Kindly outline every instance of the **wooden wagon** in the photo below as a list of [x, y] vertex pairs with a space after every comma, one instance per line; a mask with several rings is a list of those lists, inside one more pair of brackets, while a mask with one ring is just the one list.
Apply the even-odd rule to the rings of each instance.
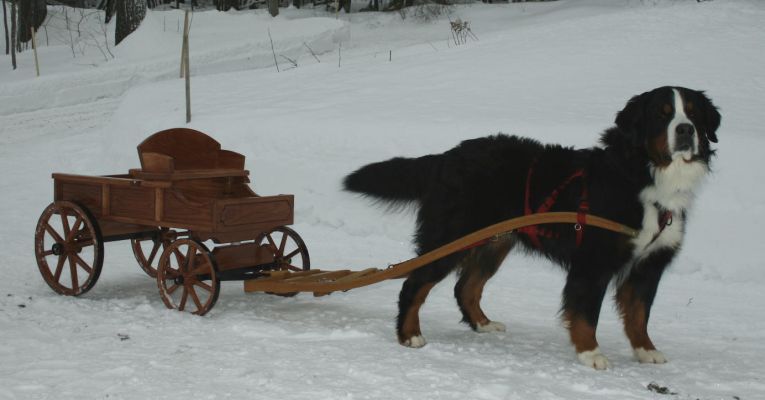
[[[293, 223], [294, 196], [290, 195], [260, 196], [248, 187], [248, 171], [244, 169], [244, 155], [222, 149], [218, 142], [200, 131], [179, 128], [157, 132], [137, 146], [141, 167], [123, 175], [89, 176], [54, 173], [54, 201], [42, 213], [35, 232], [35, 250], [38, 266], [45, 281], [54, 291], [66, 295], [82, 295], [94, 286], [102, 270], [105, 242], [129, 240], [139, 265], [150, 276], [156, 278], [163, 301], [168, 307], [203, 315], [213, 307], [219, 294], [221, 281], [250, 279], [261, 275], [262, 271], [310, 270], [309, 252], [298, 234], [287, 226]], [[204, 243], [209, 241], [216, 244], [211, 251]]]

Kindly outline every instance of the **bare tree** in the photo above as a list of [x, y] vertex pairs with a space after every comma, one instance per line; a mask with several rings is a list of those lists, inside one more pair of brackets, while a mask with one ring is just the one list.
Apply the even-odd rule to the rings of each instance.
[[144, 18], [146, 13], [146, 0], [117, 0], [117, 19], [115, 33], [115, 45], [118, 45], [124, 38], [137, 29]]
[[279, 0], [267, 0], [268, 10], [271, 16], [276, 17], [279, 13]]
[[7, 17], [6, 4], [6, 0], [2, 0], [3, 14], [4, 23], [3, 23], [5, 34], [5, 55], [9, 54], [9, 39], [8, 24]]
[[31, 29], [34, 28], [35, 32], [43, 24], [47, 16], [47, 8], [45, 0], [25, 0], [18, 3], [18, 39], [19, 43], [27, 43], [32, 39], [31, 34]]
[[12, 64], [14, 71], [17, 67], [16, 58], [16, 47], [17, 41], [16, 34], [17, 30], [16, 15], [16, 9], [15, 2], [11, 2], [11, 54]]

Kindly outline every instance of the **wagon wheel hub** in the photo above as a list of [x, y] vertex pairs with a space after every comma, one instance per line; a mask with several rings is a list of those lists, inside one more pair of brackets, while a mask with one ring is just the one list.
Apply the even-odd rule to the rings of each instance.
[[63, 245], [59, 243], [55, 243], [54, 245], [53, 243], [51, 250], [54, 255], [59, 256], [63, 254], [64, 254], [64, 245]]

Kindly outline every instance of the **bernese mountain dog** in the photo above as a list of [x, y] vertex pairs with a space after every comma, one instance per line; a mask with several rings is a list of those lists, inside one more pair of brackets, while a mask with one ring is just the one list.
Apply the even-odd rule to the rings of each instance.
[[562, 296], [561, 315], [580, 362], [597, 369], [605, 369], [610, 364], [599, 348], [596, 331], [601, 305], [610, 283], [615, 282], [615, 301], [636, 359], [643, 363], [666, 363], [666, 357], [655, 347], [646, 329], [660, 278], [682, 245], [687, 217], [697, 189], [709, 170], [721, 117], [711, 100], [701, 91], [667, 85], [632, 97], [616, 116], [615, 125], [604, 132], [597, 147], [579, 149], [503, 134], [464, 141], [447, 152], [414, 158], [395, 158], [362, 167], [344, 178], [344, 188], [394, 205], [415, 202], [418, 207], [415, 245], [420, 255], [482, 228], [515, 217], [545, 211], [577, 211], [607, 218], [636, 229], [640, 233], [632, 237], [581, 224], [555, 224], [522, 228], [496, 241], [452, 254], [412, 272], [403, 283], [398, 302], [397, 335], [401, 345], [416, 348], [426, 345], [419, 325], [419, 310], [431, 289], [454, 269], [460, 275], [453, 291], [464, 320], [475, 332], [505, 331], [505, 325], [487, 318], [480, 306], [483, 288], [515, 245], [556, 262], [568, 273]]

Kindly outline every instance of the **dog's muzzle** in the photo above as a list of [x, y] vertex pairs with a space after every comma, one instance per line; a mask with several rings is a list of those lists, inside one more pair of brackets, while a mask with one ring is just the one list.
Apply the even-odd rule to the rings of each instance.
[[674, 152], [685, 152], [687, 151], [693, 153], [696, 151], [694, 138], [696, 133], [693, 125], [688, 123], [680, 123], [675, 129], [675, 141]]

